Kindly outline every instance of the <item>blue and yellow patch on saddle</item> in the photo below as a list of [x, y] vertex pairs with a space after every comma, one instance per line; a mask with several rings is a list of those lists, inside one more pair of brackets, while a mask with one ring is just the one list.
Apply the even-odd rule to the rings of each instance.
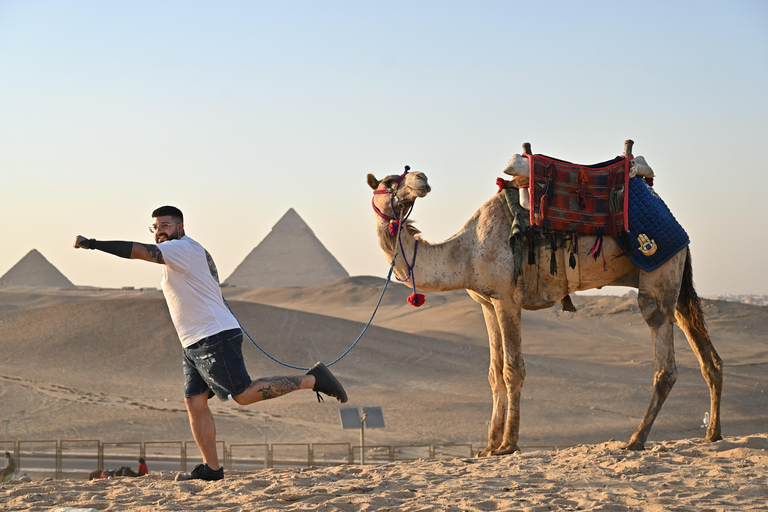
[[628, 191], [628, 235], [617, 238], [619, 244], [633, 263], [645, 271], [651, 271], [659, 267], [691, 242], [687, 234], [675, 218], [665, 203], [645, 181], [641, 176], [629, 179]]

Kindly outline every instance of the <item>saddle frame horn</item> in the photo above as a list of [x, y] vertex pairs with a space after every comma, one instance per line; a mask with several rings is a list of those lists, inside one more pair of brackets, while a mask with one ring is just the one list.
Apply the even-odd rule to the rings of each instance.
[[633, 147], [634, 141], [630, 139], [626, 139], [624, 145], [624, 152], [623, 156], [626, 157], [630, 157], [632, 154]]

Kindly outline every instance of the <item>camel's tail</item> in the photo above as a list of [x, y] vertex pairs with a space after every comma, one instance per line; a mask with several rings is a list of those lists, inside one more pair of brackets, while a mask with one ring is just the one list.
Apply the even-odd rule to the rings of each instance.
[[708, 339], [709, 337], [700, 299], [695, 289], [693, 281], [690, 246], [687, 249], [683, 275], [677, 305], [677, 310], [688, 322], [690, 328], [698, 334]]

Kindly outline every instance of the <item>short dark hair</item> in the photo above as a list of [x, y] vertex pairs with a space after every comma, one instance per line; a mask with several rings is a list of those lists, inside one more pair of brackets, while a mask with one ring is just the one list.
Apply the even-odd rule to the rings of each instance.
[[152, 211], [152, 217], [155, 218], [163, 216], [170, 216], [174, 218], [178, 222], [183, 222], [183, 215], [180, 209], [173, 206], [162, 206]]

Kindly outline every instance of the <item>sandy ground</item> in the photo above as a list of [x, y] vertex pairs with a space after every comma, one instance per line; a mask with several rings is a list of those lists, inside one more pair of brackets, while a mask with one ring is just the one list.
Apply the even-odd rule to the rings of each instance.
[[[599, 510], [694, 510], [764, 510], [766, 493], [766, 433], [768, 429], [768, 308], [716, 301], [704, 301], [711, 337], [726, 366], [722, 409], [724, 441], [707, 446], [694, 443], [703, 436], [702, 420], [710, 398], [697, 362], [680, 331], [675, 331], [679, 378], [651, 432], [647, 451], [635, 454], [618, 449], [637, 427], [650, 401], [653, 369], [650, 336], [633, 298], [576, 296], [577, 314], [566, 313], [557, 308], [524, 314], [524, 347], [527, 376], [522, 395], [521, 445], [572, 447], [558, 451], [534, 451], [493, 459], [422, 460], [374, 466], [231, 472], [225, 482], [210, 484], [166, 481], [158, 474], [146, 480], [34, 482], [0, 486], [0, 508], [40, 510], [66, 506], [142, 510], [222, 507], [231, 510], [498, 510], [594, 509]], [[32, 439], [98, 439], [103, 442], [191, 441], [181, 390], [180, 348], [160, 292], [70, 291], [0, 287], [0, 414], [8, 420], [9, 440], [27, 439], [20, 413], [24, 409]], [[387, 428], [366, 431], [366, 444], [470, 444], [483, 448], [491, 409], [487, 339], [480, 309], [464, 292], [427, 293], [427, 304], [417, 309], [406, 304], [408, 287], [392, 284], [373, 323], [355, 350], [331, 368], [348, 390], [351, 407], [382, 406]], [[335, 359], [357, 338], [377, 302], [383, 281], [375, 278], [355, 277], [312, 288], [225, 289], [225, 295], [244, 327], [262, 347], [276, 357], [299, 367]], [[269, 420], [269, 443], [359, 443], [359, 432], [341, 429], [337, 402], [318, 403], [313, 393], [300, 392], [249, 407], [212, 401], [219, 439], [227, 443], [262, 443], [264, 419]], [[301, 373], [272, 362], [251, 346], [245, 346], [246, 361], [252, 377]]]
[[172, 474], [153, 474], [140, 478], [121, 478], [88, 482], [72, 480], [6, 484], [0, 487], [0, 502], [5, 510], [45, 511], [72, 508], [96, 510], [210, 510], [401, 511], [483, 511], [506, 510], [534, 511], [567, 510], [631, 511], [725, 510], [734, 511], [768, 510], [768, 435], [740, 436], [707, 445], [688, 440], [653, 443], [643, 452], [625, 451], [614, 441], [593, 445], [582, 445], [558, 451], [541, 451], [484, 459], [422, 460], [375, 465], [358, 465], [232, 472], [220, 482], [174, 481]]

